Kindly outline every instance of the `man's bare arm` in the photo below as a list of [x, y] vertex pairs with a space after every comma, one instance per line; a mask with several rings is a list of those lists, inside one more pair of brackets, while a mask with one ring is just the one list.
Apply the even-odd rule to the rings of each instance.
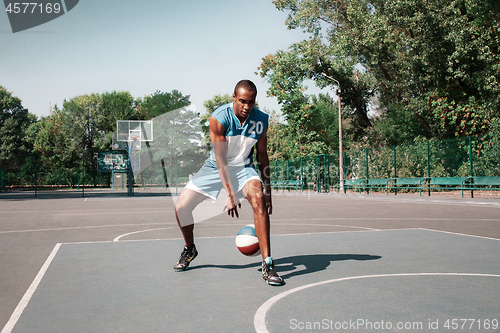
[[239, 217], [237, 206], [241, 207], [241, 205], [238, 201], [235, 195], [236, 193], [232, 185], [227, 160], [227, 141], [225, 135], [225, 129], [223, 125], [213, 117], [210, 117], [210, 137], [214, 151], [216, 160], [216, 163], [219, 175], [227, 194], [227, 198], [224, 210], [228, 208], [228, 215]]
[[273, 214], [272, 213], [271, 187], [270, 184], [270, 175], [269, 160], [267, 152], [267, 127], [261, 136], [258, 141], [256, 145], [257, 151], [257, 160], [262, 179], [264, 186], [264, 192], [269, 215]]

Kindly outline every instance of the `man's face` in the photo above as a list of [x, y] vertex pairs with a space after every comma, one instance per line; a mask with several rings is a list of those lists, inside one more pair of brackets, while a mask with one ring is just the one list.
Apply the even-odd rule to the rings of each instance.
[[239, 88], [233, 96], [234, 103], [233, 106], [234, 112], [236, 116], [241, 122], [245, 121], [248, 116], [255, 105], [256, 91], [248, 91], [243, 88]]

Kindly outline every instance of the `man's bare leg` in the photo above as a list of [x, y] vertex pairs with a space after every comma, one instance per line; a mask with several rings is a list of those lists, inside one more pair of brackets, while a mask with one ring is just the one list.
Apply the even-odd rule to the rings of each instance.
[[194, 244], [194, 236], [193, 232], [194, 228], [194, 221], [192, 213], [195, 208], [203, 201], [207, 198], [203, 195], [190, 189], [184, 189], [181, 193], [178, 199], [175, 204], [175, 212], [177, 221], [183, 235], [185, 242], [185, 244], [188, 248]]
[[254, 213], [254, 224], [260, 247], [263, 260], [262, 269], [263, 277], [269, 285], [275, 285], [279, 286], [284, 284], [283, 279], [278, 275], [274, 269], [274, 264], [271, 256], [270, 239], [270, 222], [268, 209], [266, 203], [266, 199], [263, 192], [261, 180], [250, 180], [245, 186], [243, 192], [253, 209]]
[[270, 222], [265, 199], [262, 188], [261, 180], [251, 180], [246, 184], [243, 192], [253, 209], [254, 213], [254, 223], [256, 232], [261, 250], [262, 258], [264, 259], [271, 256], [270, 243]]
[[176, 202], [175, 207], [176, 218], [185, 242], [185, 246], [177, 263], [174, 267], [174, 271], [183, 271], [187, 269], [191, 261], [196, 257], [198, 253], [194, 244], [194, 221], [192, 213], [196, 206], [206, 199], [206, 197], [190, 189], [184, 189]]

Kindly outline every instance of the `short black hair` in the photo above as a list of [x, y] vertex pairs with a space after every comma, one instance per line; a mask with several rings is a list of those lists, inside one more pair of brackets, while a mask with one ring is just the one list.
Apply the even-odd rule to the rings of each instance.
[[236, 85], [234, 91], [235, 96], [236, 94], [238, 89], [242, 88], [247, 91], [255, 91], [256, 96], [257, 94], [257, 89], [255, 85], [252, 81], [248, 80], [244, 79], [246, 80], [240, 80]]

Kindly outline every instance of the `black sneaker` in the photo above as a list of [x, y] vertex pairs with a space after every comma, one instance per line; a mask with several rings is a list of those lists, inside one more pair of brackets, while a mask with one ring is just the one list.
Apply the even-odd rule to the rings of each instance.
[[188, 267], [191, 261], [195, 259], [198, 254], [198, 253], [194, 244], [190, 247], [184, 246], [184, 249], [180, 256], [176, 265], [174, 265], [174, 270], [177, 271], [185, 271]]
[[262, 269], [263, 279], [270, 285], [276, 286], [280, 286], [285, 284], [284, 280], [278, 275], [274, 268], [274, 265], [272, 257], [267, 257], [262, 263]]

